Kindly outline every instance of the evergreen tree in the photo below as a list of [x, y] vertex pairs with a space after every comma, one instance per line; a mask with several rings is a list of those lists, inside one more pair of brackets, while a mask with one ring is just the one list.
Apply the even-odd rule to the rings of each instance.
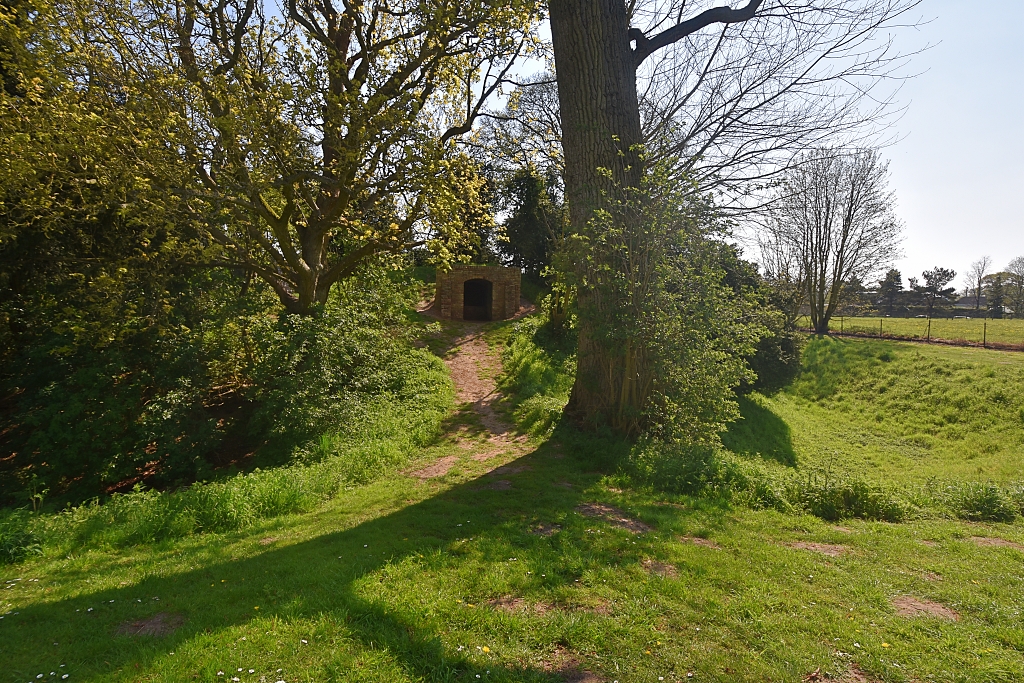
[[1003, 316], [1005, 301], [1005, 291], [1003, 278], [1002, 274], [997, 274], [993, 279], [990, 285], [987, 293], [988, 313], [991, 318], [1001, 319]]
[[504, 224], [505, 243], [502, 248], [512, 265], [522, 268], [527, 274], [537, 276], [550, 264], [551, 254], [554, 242], [562, 235], [565, 218], [563, 211], [551, 194], [548, 181], [534, 167], [530, 166], [519, 170], [504, 186], [505, 204], [511, 209], [511, 214]]
[[881, 302], [885, 304], [885, 310], [887, 315], [892, 315], [896, 299], [903, 290], [901, 272], [896, 269], [890, 269], [879, 283], [879, 288], [878, 292], [881, 298]]

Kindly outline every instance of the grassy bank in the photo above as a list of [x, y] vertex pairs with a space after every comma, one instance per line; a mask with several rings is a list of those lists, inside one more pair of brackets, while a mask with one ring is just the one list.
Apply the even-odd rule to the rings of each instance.
[[412, 455], [436, 439], [453, 403], [453, 387], [442, 362], [423, 350], [411, 350], [400, 392], [384, 395], [350, 414], [351, 421], [326, 432], [292, 455], [293, 465], [243, 473], [215, 482], [200, 482], [180, 490], [168, 492], [139, 490], [57, 512], [31, 515], [23, 510], [0, 513], [0, 553], [13, 560], [28, 554], [62, 555], [79, 552], [85, 548], [161, 542], [194, 534], [233, 531], [253, 526], [268, 518], [316, 509], [344, 489], [367, 483], [403, 466]]
[[791, 387], [771, 398], [754, 395], [742, 404], [745, 420], [735, 426], [725, 440], [739, 454], [761, 453], [764, 457], [800, 468], [826, 468], [881, 481], [921, 484], [930, 480], [953, 481], [975, 480], [1005, 482], [1020, 480], [1024, 440], [1024, 356], [1015, 353], [867, 340], [815, 339], [806, 348], [803, 373]]

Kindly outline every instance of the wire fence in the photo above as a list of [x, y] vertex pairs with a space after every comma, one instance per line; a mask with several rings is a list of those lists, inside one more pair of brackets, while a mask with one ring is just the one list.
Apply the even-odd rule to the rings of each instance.
[[[1024, 319], [992, 319], [963, 317], [935, 318], [845, 317], [840, 316], [832, 319], [829, 326], [829, 334], [843, 336], [866, 337], [1007, 350], [1024, 351]], [[805, 316], [796, 322], [803, 331], [813, 332], [809, 318]]]

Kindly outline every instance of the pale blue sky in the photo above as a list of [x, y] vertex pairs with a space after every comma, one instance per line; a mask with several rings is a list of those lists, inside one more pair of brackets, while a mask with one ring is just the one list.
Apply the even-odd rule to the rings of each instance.
[[898, 213], [906, 224], [905, 257], [897, 264], [905, 278], [937, 265], [957, 270], [959, 287], [970, 263], [983, 255], [990, 255], [1001, 270], [1011, 258], [1024, 255], [1024, 221], [1020, 210], [1024, 195], [1024, 7], [1024, 3], [1002, 0], [981, 3], [964, 0], [923, 0], [921, 12], [935, 20], [919, 29], [906, 31], [896, 39], [904, 51], [931, 42], [935, 47], [912, 59], [911, 70], [923, 73], [906, 84], [899, 98], [910, 107], [895, 127], [902, 139], [884, 152], [891, 159], [892, 185], [898, 197]]

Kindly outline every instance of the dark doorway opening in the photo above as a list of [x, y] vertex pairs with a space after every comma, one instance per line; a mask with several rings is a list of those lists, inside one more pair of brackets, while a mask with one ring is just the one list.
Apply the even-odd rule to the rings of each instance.
[[491, 320], [492, 295], [492, 282], [482, 279], [471, 279], [464, 282], [464, 303], [463, 320], [486, 321]]

